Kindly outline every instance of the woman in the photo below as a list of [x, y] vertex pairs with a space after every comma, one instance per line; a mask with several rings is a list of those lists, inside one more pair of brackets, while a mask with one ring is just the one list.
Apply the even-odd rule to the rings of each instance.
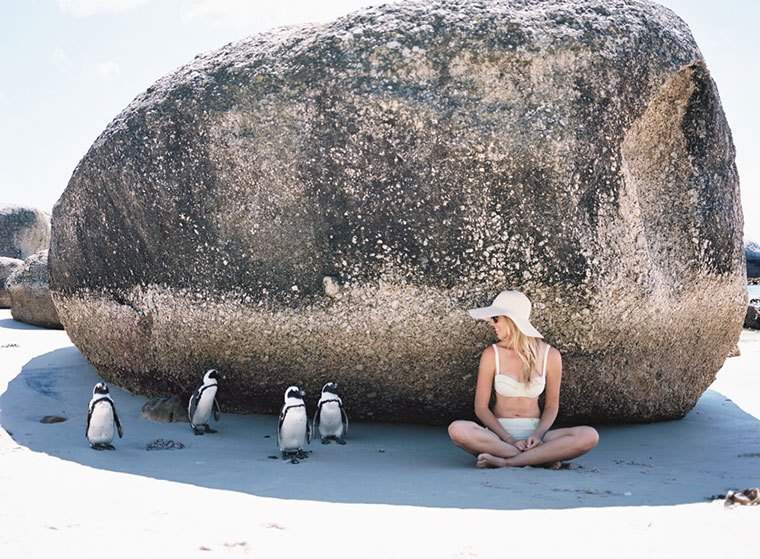
[[[498, 341], [484, 350], [480, 360], [475, 397], [475, 414], [485, 427], [471, 421], [455, 420], [449, 427], [449, 435], [456, 445], [477, 456], [476, 467], [494, 467], [540, 465], [555, 468], [561, 467], [561, 461], [577, 457], [591, 450], [598, 442], [598, 432], [589, 426], [549, 429], [557, 418], [562, 367], [561, 356], [558, 350], [548, 345], [530, 322], [531, 303], [525, 295], [518, 291], [502, 291], [490, 306], [467, 311], [474, 319], [488, 319], [494, 328]], [[546, 389], [543, 414], [539, 408], [538, 397]], [[492, 387], [497, 395], [493, 411], [489, 408]]]

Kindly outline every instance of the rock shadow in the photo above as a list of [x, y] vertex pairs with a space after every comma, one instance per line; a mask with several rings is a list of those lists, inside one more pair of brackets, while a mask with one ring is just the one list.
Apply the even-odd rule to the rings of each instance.
[[[268, 497], [333, 502], [511, 510], [617, 506], [670, 505], [703, 502], [728, 489], [760, 485], [760, 422], [720, 393], [710, 390], [701, 398], [695, 409], [682, 420], [654, 424], [600, 427], [601, 443], [593, 452], [573, 462], [573, 469], [554, 471], [530, 468], [481, 471], [472, 467], [474, 459], [449, 443], [445, 428], [367, 423], [352, 424], [347, 446], [311, 444], [312, 456], [296, 465], [269, 457], [276, 454], [274, 431], [277, 420], [274, 416], [223, 415], [218, 434], [194, 437], [186, 423], [153, 423], [139, 416], [144, 399], [113, 386], [111, 390], [125, 429], [125, 438], [115, 441], [116, 452], [92, 452], [84, 438], [86, 410], [93, 384], [102, 379], [74, 347], [67, 347], [46, 353], [29, 361], [0, 397], [0, 423], [20, 446], [95, 468]], [[146, 451], [147, 445], [158, 438], [182, 442], [184, 449]], [[39, 423], [43, 416], [62, 416], [65, 422], [47, 424]], [[361, 404], [350, 401], [350, 388], [346, 398], [349, 408]], [[221, 386], [219, 399], [224, 403], [224, 390]]]

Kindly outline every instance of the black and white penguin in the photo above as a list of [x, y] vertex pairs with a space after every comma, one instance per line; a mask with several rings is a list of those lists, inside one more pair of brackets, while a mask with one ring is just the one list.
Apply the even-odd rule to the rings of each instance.
[[95, 385], [88, 409], [87, 422], [85, 434], [93, 450], [114, 450], [115, 448], [111, 443], [114, 437], [114, 424], [119, 437], [122, 438], [123, 432], [114, 404], [110, 396], [108, 386], [104, 383], [100, 382]]
[[291, 462], [297, 463], [299, 458], [304, 458], [308, 456], [304, 449], [311, 439], [311, 430], [308, 420], [306, 406], [304, 401], [305, 391], [297, 386], [289, 386], [285, 392], [283, 405], [279, 418], [277, 436], [278, 445], [283, 458], [291, 457]]
[[202, 435], [205, 433], [216, 433], [217, 431], [211, 428], [208, 423], [213, 411], [214, 420], [219, 422], [220, 412], [220, 407], [216, 399], [216, 395], [218, 387], [219, 374], [216, 369], [209, 369], [205, 374], [203, 380], [203, 384], [194, 392], [189, 401], [188, 408], [188, 419], [195, 435]]
[[313, 426], [312, 430], [315, 434], [318, 432], [320, 436], [322, 444], [328, 444], [331, 440], [335, 440], [340, 445], [346, 444], [344, 438], [348, 430], [348, 418], [344, 408], [342, 400], [338, 395], [337, 391], [338, 385], [333, 382], [329, 382], [322, 387], [321, 395], [313, 420]]

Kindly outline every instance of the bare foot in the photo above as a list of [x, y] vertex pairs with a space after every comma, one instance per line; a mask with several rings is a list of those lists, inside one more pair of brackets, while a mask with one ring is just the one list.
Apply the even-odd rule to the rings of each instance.
[[482, 453], [478, 455], [476, 463], [476, 467], [481, 468], [495, 468], [506, 467], [507, 463], [505, 459], [498, 457], [492, 455], [487, 453]]

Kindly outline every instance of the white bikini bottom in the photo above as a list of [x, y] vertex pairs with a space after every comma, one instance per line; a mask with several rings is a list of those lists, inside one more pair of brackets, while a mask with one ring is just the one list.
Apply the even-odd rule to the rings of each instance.
[[498, 418], [499, 422], [502, 426], [511, 436], [517, 440], [526, 440], [535, 430], [540, 422], [540, 418]]

